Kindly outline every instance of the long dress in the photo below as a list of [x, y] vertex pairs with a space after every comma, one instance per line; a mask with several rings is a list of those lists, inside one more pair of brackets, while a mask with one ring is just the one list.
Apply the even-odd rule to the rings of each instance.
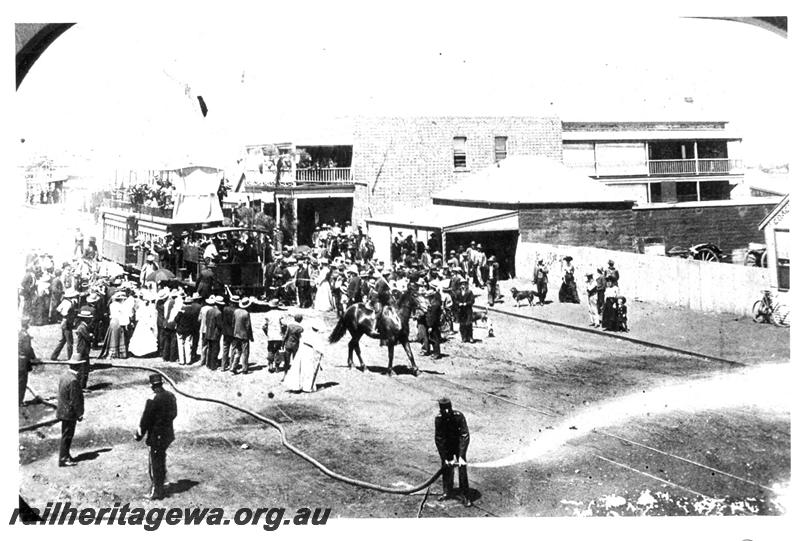
[[604, 307], [602, 317], [602, 325], [604, 329], [611, 331], [619, 331], [619, 324], [617, 316], [616, 301], [617, 303], [618, 290], [616, 286], [606, 287], [605, 294]]
[[320, 361], [322, 356], [311, 344], [315, 343], [314, 331], [307, 329], [304, 333], [299, 349], [282, 383], [288, 391], [297, 392], [315, 392], [317, 388], [316, 384], [316, 380], [320, 367]]
[[317, 290], [314, 302], [314, 309], [323, 312], [329, 311], [333, 309], [331, 301], [331, 288], [329, 280], [330, 269], [326, 266], [321, 269], [317, 278]]
[[156, 353], [157, 349], [157, 315], [154, 303], [141, 303], [136, 310], [136, 318], [137, 324], [130, 340], [128, 348], [131, 354], [137, 357], [144, 357]]

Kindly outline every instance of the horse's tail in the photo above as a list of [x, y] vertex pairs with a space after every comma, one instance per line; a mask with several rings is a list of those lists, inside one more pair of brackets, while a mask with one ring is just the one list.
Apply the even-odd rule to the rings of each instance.
[[345, 320], [345, 315], [343, 315], [339, 320], [331, 333], [328, 338], [329, 343], [335, 343], [339, 341], [343, 337], [347, 330]]

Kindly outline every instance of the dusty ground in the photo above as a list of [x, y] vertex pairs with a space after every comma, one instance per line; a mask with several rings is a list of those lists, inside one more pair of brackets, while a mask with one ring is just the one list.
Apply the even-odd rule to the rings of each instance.
[[[395, 496], [352, 487], [328, 478], [281, 446], [276, 431], [242, 414], [208, 403], [178, 397], [177, 439], [168, 453], [169, 506], [222, 505], [230, 511], [241, 506], [330, 507], [336, 517], [535, 516], [566, 516], [596, 514], [780, 514], [790, 472], [790, 430], [788, 389], [789, 331], [728, 315], [711, 315], [635, 302], [630, 304], [630, 336], [726, 358], [749, 365], [745, 368], [678, 355], [617, 340], [615, 336], [597, 336], [500, 314], [491, 315], [497, 337], [488, 339], [485, 328], [476, 329], [477, 344], [460, 344], [456, 336], [442, 347], [447, 357], [439, 361], [417, 356], [423, 375], [410, 376], [402, 351], [396, 358], [399, 376], [391, 379], [382, 374], [387, 353], [369, 338], [361, 346], [369, 370], [365, 373], [345, 368], [346, 344], [326, 345], [318, 393], [297, 395], [283, 391], [278, 376], [264, 370], [266, 342], [258, 335], [253, 349], [254, 373], [236, 377], [194, 366], [180, 367], [154, 359], [131, 359], [130, 363], [163, 368], [187, 391], [233, 401], [284, 423], [291, 441], [340, 473], [392, 487], [420, 484], [440, 466], [432, 437], [437, 398], [447, 394], [466, 416], [471, 429], [470, 478], [478, 504], [469, 510], [453, 502], [437, 503], [441, 485], [437, 481], [422, 508], [423, 495]], [[111, 369], [92, 372], [84, 422], [79, 423], [72, 451], [82, 459], [76, 468], [57, 468], [58, 424], [20, 433], [21, 495], [35, 506], [57, 499], [88, 505], [111, 505], [116, 502], [150, 506], [142, 497], [148, 487], [146, 447], [132, 437], [149, 391], [146, 372]], [[76, 223], [91, 235], [91, 221], [51, 209], [22, 211], [30, 227], [29, 246], [57, 246], [68, 252]], [[533, 308], [514, 308], [505, 303], [498, 309], [579, 325], [588, 323], [583, 306], [554, 304]], [[30, 386], [46, 398], [55, 396], [59, 367], [39, 367], [31, 374]], [[32, 328], [36, 352], [47, 357], [57, 338], [57, 326]], [[36, 403], [20, 411], [20, 426], [53, 417], [53, 409]], [[328, 331], [335, 322], [331, 315], [310, 314]], [[56, 230], [46, 224], [56, 217], [64, 227]], [[254, 328], [259, 329], [263, 315], [254, 314]]]
[[[258, 336], [253, 355], [259, 369], [247, 376], [233, 376], [193, 366], [182, 368], [154, 359], [130, 360], [135, 364], [163, 367], [189, 392], [228, 399], [285, 423], [290, 440], [340, 473], [389, 486], [416, 485], [439, 467], [431, 430], [438, 396], [448, 395], [468, 419], [472, 435], [469, 454], [471, 482], [479, 498], [474, 509], [435, 502], [442, 488], [437, 481], [422, 511], [423, 516], [536, 516], [620, 513], [730, 513], [730, 502], [749, 513], [780, 513], [780, 491], [789, 482], [789, 406], [763, 396], [777, 393], [760, 382], [779, 381], [788, 358], [788, 330], [740, 322], [754, 335], [781, 333], [761, 346], [764, 357], [777, 364], [763, 368], [752, 391], [741, 392], [741, 369], [496, 314], [494, 321], [497, 338], [487, 338], [485, 329], [476, 330], [477, 344], [462, 344], [453, 338], [443, 347], [448, 356], [438, 361], [417, 357], [424, 374], [414, 379], [401, 356], [397, 378], [382, 375], [386, 353], [370, 339], [361, 347], [370, 369], [365, 373], [345, 368], [346, 344], [326, 345], [320, 392], [298, 395], [287, 393], [279, 386], [279, 377], [263, 369], [265, 343]], [[333, 517], [416, 517], [423, 496], [393, 496], [356, 488], [329, 479], [280, 446], [276, 431], [245, 416], [216, 405], [179, 398], [176, 441], [169, 452], [170, 505], [279, 506], [331, 506]], [[92, 372], [84, 422], [79, 424], [73, 450], [84, 459], [77, 468], [57, 469], [58, 425], [20, 434], [21, 494], [35, 504], [57, 499], [110, 505], [115, 501], [143, 504], [147, 483], [147, 448], [131, 439], [148, 391], [145, 372], [111, 369]], [[38, 367], [31, 376], [31, 387], [46, 396], [54, 396], [58, 367]], [[56, 326], [33, 329], [35, 347], [41, 356], [55, 343]], [[53, 415], [48, 407], [36, 405], [24, 408], [19, 423], [27, 424]], [[475, 466], [515, 455], [522, 457], [517, 464], [487, 469]], [[647, 494], [663, 504], [647, 507]], [[259, 328], [262, 315], [254, 314], [254, 327]], [[335, 321], [329, 316], [323, 320], [329, 329]], [[706, 470], [686, 460], [712, 467]]]

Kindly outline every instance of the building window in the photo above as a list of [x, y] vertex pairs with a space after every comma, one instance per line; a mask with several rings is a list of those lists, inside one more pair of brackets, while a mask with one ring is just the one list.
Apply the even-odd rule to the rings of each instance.
[[467, 167], [466, 152], [466, 137], [453, 137], [453, 152], [454, 168], [459, 169], [464, 169]]
[[650, 203], [658, 203], [662, 202], [662, 196], [661, 183], [650, 183], [649, 188], [650, 186]]
[[698, 201], [698, 182], [677, 182], [676, 184], [677, 202], [687, 202]]
[[507, 156], [507, 136], [496, 136], [494, 141], [494, 145], [495, 161], [497, 162], [506, 158]]

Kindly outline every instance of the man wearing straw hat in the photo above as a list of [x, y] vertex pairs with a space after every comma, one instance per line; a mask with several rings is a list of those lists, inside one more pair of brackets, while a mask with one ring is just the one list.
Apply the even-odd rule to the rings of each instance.
[[166, 475], [166, 451], [175, 438], [174, 433], [173, 422], [177, 415], [177, 403], [174, 395], [163, 388], [163, 377], [159, 374], [151, 374], [148, 379], [155, 396], [147, 400], [135, 437], [136, 441], [140, 441], [146, 436], [146, 443], [149, 447], [149, 473], [152, 485], [150, 493], [146, 497], [152, 500], [163, 499], [166, 495], [165, 485]]
[[231, 361], [232, 365], [231, 369], [234, 375], [238, 373], [237, 370], [241, 363], [241, 374], [247, 374], [249, 370], [249, 356], [250, 344], [254, 339], [253, 335], [250, 315], [247, 309], [252, 303], [251, 298], [246, 298], [239, 301], [239, 306], [234, 312], [234, 323], [233, 338], [232, 357]]
[[84, 401], [83, 392], [80, 381], [80, 371], [84, 361], [72, 360], [68, 362], [69, 368], [59, 379], [56, 418], [61, 421], [62, 427], [59, 454], [59, 467], [68, 467], [77, 465], [70, 453], [72, 440], [74, 436], [77, 422], [83, 420], [84, 410]]

